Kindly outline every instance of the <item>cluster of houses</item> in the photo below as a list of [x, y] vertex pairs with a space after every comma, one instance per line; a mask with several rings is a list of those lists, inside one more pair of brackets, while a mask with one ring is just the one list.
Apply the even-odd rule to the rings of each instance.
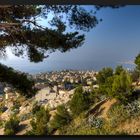
[[[59, 105], [64, 103], [64, 104], [66, 103], [72, 98], [75, 88], [74, 84], [82, 84], [84, 90], [88, 91], [92, 90], [91, 87], [94, 88], [98, 88], [98, 85], [94, 83], [96, 83], [96, 78], [97, 72], [91, 71], [74, 71], [70, 70], [69, 72], [68, 70], [66, 71], [55, 72], [45, 73], [36, 75], [35, 74], [33, 78], [36, 80], [36, 85], [35, 85], [39, 90], [37, 94], [35, 96], [35, 100], [41, 105], [43, 105], [47, 107], [49, 106], [51, 108], [55, 108]], [[85, 80], [84, 82], [83, 84], [83, 80]], [[43, 80], [42, 81], [42, 82], [39, 81]]]
[[[32, 78], [36, 81], [35, 86], [38, 90], [38, 91], [33, 99], [33, 100], [39, 102], [37, 103], [44, 106], [47, 108], [55, 109], [58, 105], [68, 103], [66, 102], [70, 101], [73, 95], [75, 88], [74, 84], [82, 84], [83, 80], [85, 80], [84, 82], [87, 84], [83, 85], [83, 89], [89, 91], [91, 90], [91, 84], [93, 88], [98, 88], [98, 85], [94, 84], [93, 85], [93, 80], [95, 83], [96, 79], [97, 72], [91, 71], [75, 71], [69, 70], [71, 71], [66, 71], [54, 72], [39, 74], [31, 76], [29, 74], [30, 78]], [[5, 102], [5, 106], [8, 108], [4, 115], [3, 115], [5, 118], [5, 115], [10, 113], [12, 111], [8, 110], [8, 109], [12, 108], [15, 100], [16, 100], [19, 95], [16, 91], [11, 85], [0, 83], [0, 101], [4, 101]], [[27, 110], [31, 110], [31, 105], [24, 106], [22, 105], [19, 110], [19, 113], [22, 114], [26, 113]]]
[[58, 83], [56, 84], [61, 84], [65, 82], [76, 83], [81, 83], [85, 82], [87, 84], [92, 84], [93, 81], [96, 81], [96, 76], [98, 72], [92, 71], [80, 71], [76, 70], [78, 71], [72, 70], [66, 70], [64, 71], [59, 71], [44, 73], [33, 75], [32, 76], [33, 79], [40, 82], [42, 81], [43, 82], [47, 82], [55, 84]]

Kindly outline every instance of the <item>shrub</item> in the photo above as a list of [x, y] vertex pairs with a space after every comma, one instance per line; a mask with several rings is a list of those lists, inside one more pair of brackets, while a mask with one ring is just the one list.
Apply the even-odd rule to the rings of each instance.
[[75, 92], [72, 99], [71, 100], [69, 106], [70, 104], [70, 109], [73, 115], [73, 116], [77, 116], [78, 115], [85, 110], [88, 109], [90, 104], [89, 95], [88, 93], [84, 92], [83, 91], [82, 87], [78, 87], [75, 91]]
[[64, 105], [61, 105], [57, 107], [57, 112], [54, 117], [50, 124], [51, 124], [52, 129], [58, 129], [68, 124], [69, 124], [70, 120], [71, 122], [71, 117], [69, 113]]
[[19, 125], [19, 121], [17, 117], [13, 116], [9, 119], [10, 120], [5, 123], [4, 134], [7, 135], [13, 135], [18, 131]]
[[123, 65], [120, 65], [116, 67], [115, 71], [115, 75], [120, 75], [122, 71], [124, 71], [123, 67], [121, 66]]
[[38, 112], [40, 110], [41, 106], [36, 103], [33, 105], [32, 112], [33, 114], [37, 114], [35, 113]]
[[103, 125], [103, 121], [104, 123], [103, 118], [97, 118], [93, 116], [89, 116], [88, 121], [89, 126], [97, 128], [101, 128]]
[[100, 71], [99, 72], [97, 76], [97, 81], [99, 85], [102, 84], [104, 84], [106, 82], [107, 78], [111, 77], [112, 75], [113, 77], [113, 69], [108, 67], [106, 68], [104, 68]]
[[31, 131], [27, 132], [27, 134], [38, 135], [47, 135], [48, 133], [48, 124], [50, 117], [49, 111], [47, 109], [46, 111], [44, 107], [41, 107], [40, 110], [35, 113], [35, 116], [30, 123], [31, 123], [32, 129]]
[[133, 88], [132, 90], [132, 79], [130, 74], [126, 71], [123, 71], [119, 74], [121, 75], [116, 75], [114, 76], [114, 80], [112, 84], [112, 97], [114, 97], [124, 103], [127, 103], [129, 95], [130, 97], [132, 93]]
[[117, 125], [126, 119], [130, 116], [127, 112], [124, 105], [119, 103], [117, 103], [113, 105], [112, 106], [109, 111], [108, 114], [107, 114], [110, 120], [110, 125], [113, 127], [117, 126]]
[[126, 112], [130, 115], [132, 116], [130, 117], [135, 116], [136, 116], [140, 114], [140, 101], [138, 100], [136, 100], [132, 102], [127, 104], [125, 107]]
[[15, 134], [14, 130], [10, 129], [6, 129], [4, 134], [7, 135], [15, 135]]

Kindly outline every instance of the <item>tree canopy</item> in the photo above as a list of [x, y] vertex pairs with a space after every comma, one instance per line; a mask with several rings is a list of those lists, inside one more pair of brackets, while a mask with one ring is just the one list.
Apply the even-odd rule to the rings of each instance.
[[[42, 60], [48, 56], [45, 56], [45, 52], [49, 50], [52, 51], [59, 50], [62, 52], [64, 52], [71, 49], [72, 48], [76, 48], [82, 45], [84, 40], [85, 39], [84, 34], [80, 34], [79, 30], [87, 31], [96, 26], [99, 22], [95, 15], [91, 12], [90, 12], [79, 6], [51, 6], [43, 5], [39, 6], [27, 5], [13, 5], [9, 6], [0, 6], [0, 33], [1, 31], [0, 38], [1, 38], [0, 43], [0, 48], [4, 51], [6, 46], [10, 46], [14, 47], [14, 54], [18, 56], [23, 55], [25, 55], [24, 51], [26, 50], [27, 51], [27, 55], [31, 61], [35, 62], [44, 61]], [[76, 31], [71, 32], [70, 30], [68, 33], [66, 28], [68, 24], [71, 28], [76, 28]], [[40, 19], [44, 21], [44, 25], [43, 25], [37, 20], [41, 20]], [[51, 14], [52, 19], [51, 20], [47, 19], [51, 16], [48, 14]], [[51, 28], [48, 27], [48, 24], [50, 24]]]

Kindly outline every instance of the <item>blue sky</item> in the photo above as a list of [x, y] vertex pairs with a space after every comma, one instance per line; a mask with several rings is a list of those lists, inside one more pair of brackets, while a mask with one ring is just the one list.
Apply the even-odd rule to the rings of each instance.
[[[98, 70], [106, 66], [110, 66], [114, 68], [117, 64], [122, 64], [125, 66], [130, 67], [135, 66], [131, 63], [133, 63], [135, 57], [140, 51], [140, 27], [139, 29], [140, 23], [140, 6], [127, 6], [122, 8], [116, 9], [106, 8], [101, 10], [97, 13], [97, 17], [103, 19], [103, 21], [97, 25], [98, 26], [90, 31], [91, 32], [86, 33], [86, 38], [85, 42], [83, 46], [65, 53], [56, 52], [51, 54], [49, 58], [48, 58], [42, 62], [37, 64], [31, 63], [25, 57], [24, 59], [15, 57], [9, 52], [7, 53], [9, 57], [5, 60], [0, 60], [2, 63], [21, 71], [33, 73], [42, 72], [50, 70], [73, 69], [89, 69]], [[91, 6], [86, 6], [86, 9], [91, 9]]]

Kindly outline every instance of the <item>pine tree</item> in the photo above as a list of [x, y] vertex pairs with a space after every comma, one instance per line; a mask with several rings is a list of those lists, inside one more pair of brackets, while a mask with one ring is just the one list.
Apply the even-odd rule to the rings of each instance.
[[45, 108], [41, 107], [40, 110], [35, 113], [35, 117], [33, 118], [31, 122], [32, 130], [26, 133], [29, 135], [48, 135], [49, 131], [48, 133], [49, 129], [48, 131], [48, 124], [50, 117], [49, 111], [44, 109]]
[[67, 112], [67, 107], [66, 109], [65, 105], [61, 105], [57, 107], [57, 111], [52, 121], [51, 122], [51, 128], [54, 129], [58, 129], [70, 123], [71, 119], [71, 117], [68, 111]]
[[83, 112], [84, 110], [88, 109], [90, 105], [89, 94], [87, 94], [87, 93], [83, 91], [82, 87], [81, 86], [76, 89], [74, 94], [70, 102], [70, 109], [74, 117], [75, 116], [76, 116]]

